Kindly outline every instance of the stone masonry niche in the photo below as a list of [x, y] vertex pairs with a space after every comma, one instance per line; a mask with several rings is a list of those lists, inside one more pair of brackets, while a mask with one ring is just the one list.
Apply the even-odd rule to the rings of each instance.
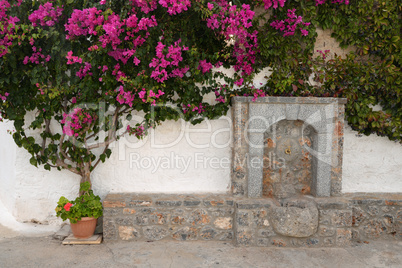
[[273, 97], [258, 98], [254, 103], [251, 97], [233, 97], [234, 139], [232, 185], [232, 191], [235, 196], [245, 196], [251, 198], [269, 197], [286, 198], [303, 194], [310, 194], [316, 197], [340, 196], [341, 188], [343, 130], [344, 124], [343, 120], [345, 99], [329, 98]]
[[311, 177], [312, 156], [313, 144], [316, 139], [316, 133], [312, 127], [299, 120], [283, 120], [270, 126], [264, 134], [263, 176], [262, 189], [262, 196], [265, 197], [281, 199], [292, 197], [299, 195], [307, 195], [311, 194], [311, 188], [312, 182]]

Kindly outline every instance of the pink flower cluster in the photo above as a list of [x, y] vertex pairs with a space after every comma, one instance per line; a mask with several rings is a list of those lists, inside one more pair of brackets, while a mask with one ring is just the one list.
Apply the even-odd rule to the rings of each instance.
[[142, 138], [145, 134], [145, 129], [143, 125], [142, 125], [135, 127], [131, 127], [129, 124], [127, 127], [127, 131], [130, 135], [134, 135], [138, 138]]
[[120, 86], [118, 90], [119, 93], [118, 94], [116, 98], [117, 101], [121, 104], [127, 104], [131, 107], [133, 106], [134, 96], [135, 95], [130, 92], [125, 92], [123, 86]]
[[225, 96], [220, 94], [225, 93], [226, 93], [226, 85], [222, 86], [224, 87], [221, 87], [219, 91], [217, 90], [216, 92], [215, 90], [215, 94], [217, 98], [216, 97], [215, 101], [223, 103], [227, 102], [226, 101]]
[[301, 16], [297, 16], [295, 13], [296, 9], [292, 9], [292, 10], [289, 9], [287, 13], [287, 19], [279, 21], [280, 20], [274, 21], [270, 24], [270, 25], [276, 29], [281, 31], [284, 32], [283, 36], [287, 36], [294, 35], [297, 29], [298, 26], [303, 36], [307, 36], [308, 35], [308, 31], [301, 27], [306, 27], [310, 25], [312, 23], [307, 22], [307, 23], [303, 22], [303, 18]]
[[40, 5], [38, 10], [35, 10], [28, 18], [34, 27], [37, 26], [37, 22], [39, 19], [39, 24], [42, 26], [54, 26], [58, 21], [58, 17], [62, 16], [63, 8], [57, 7], [55, 8], [51, 2], [48, 2], [43, 5]]
[[[139, 100], [140, 98], [143, 103], [147, 102], [154, 106], [156, 105], [156, 99], [160, 98], [160, 97], [166, 93], [162, 92], [164, 91], [158, 90], [158, 93], [153, 92], [153, 90], [149, 90], [149, 92], [144, 88], [142, 88], [142, 90], [138, 92], [137, 90], [136, 93], [138, 93]], [[132, 108], [135, 97], [135, 93], [133, 93], [129, 91], [124, 91], [124, 87], [120, 86], [118, 90], [117, 89], [118, 93], [116, 99], [120, 104], [127, 104]]]
[[257, 31], [250, 33], [246, 30], [252, 26], [252, 20], [255, 13], [250, 10], [250, 6], [245, 4], [242, 5], [241, 9], [236, 6], [237, 5], [230, 6], [227, 1], [219, 1], [215, 3], [219, 5], [220, 9], [219, 14], [214, 14], [207, 18], [207, 26], [212, 29], [216, 29], [229, 41], [235, 39], [234, 50], [233, 56], [235, 57], [237, 61], [234, 67], [236, 71], [242, 71], [242, 75], [250, 75], [253, 70], [252, 64], [255, 63], [257, 49], [258, 45], [257, 36]]
[[73, 52], [71, 51], [68, 52], [66, 57], [68, 61], [67, 62], [68, 65], [76, 63], [82, 63], [82, 58], [76, 57], [78, 56], [73, 56]]
[[183, 104], [183, 113], [185, 114], [189, 112], [189, 111], [196, 112], [199, 114], [200, 114], [205, 111], [205, 107], [204, 107], [201, 102], [198, 106], [193, 104], [192, 105], [190, 104], [186, 104], [188, 105]]
[[[166, 56], [163, 51], [166, 46], [162, 42], [158, 42], [158, 44], [156, 47], [156, 57], [152, 59], [151, 64], [150, 62], [149, 67], [154, 68], [151, 74], [152, 78], [161, 83], [168, 79], [170, 77], [183, 77], [185, 73], [189, 70], [189, 67], [187, 66], [180, 68], [179, 64], [183, 59], [182, 55], [182, 51], [186, 51], [190, 48], [183, 46], [179, 46], [182, 40], [179, 40], [169, 47]], [[169, 74], [167, 69], [169, 66], [171, 70]]]
[[12, 42], [15, 29], [15, 24], [20, 20], [16, 17], [9, 16], [6, 14], [8, 7], [9, 9], [10, 5], [7, 0], [0, 0], [0, 57], [2, 57], [6, 54], [8, 53], [8, 47], [12, 45]]
[[317, 50], [318, 54], [319, 52], [321, 56], [323, 59], [326, 59], [330, 51], [331, 50], [325, 50], [324, 52], [321, 50]]
[[97, 35], [95, 28], [103, 23], [104, 19], [103, 15], [99, 15], [103, 12], [95, 7], [82, 10], [74, 10], [71, 16], [68, 20], [68, 23], [64, 25], [67, 32], [66, 39], [73, 38], [75, 36], [79, 36], [83, 35], [85, 36], [89, 34], [92, 35]]
[[[253, 102], [256, 101], [257, 98], [259, 97], [263, 97], [267, 96], [265, 92], [263, 90], [259, 89], [254, 89], [252, 94], [253, 98], [252, 100]], [[244, 96], [249, 96], [249, 94], [244, 94]]]
[[6, 101], [6, 100], [9, 95], [9, 93], [7, 92], [5, 92], [4, 96], [0, 94], [0, 100], [5, 101]]
[[102, 47], [105, 48], [109, 44], [111, 44], [112, 48], [115, 50], [120, 43], [122, 42], [119, 37], [122, 32], [124, 31], [122, 27], [124, 24], [124, 22], [121, 22], [120, 17], [117, 15], [113, 14], [109, 16], [107, 21], [103, 23], [103, 29], [105, 32], [104, 36], [103, 34], [99, 39], [101, 43], [102, 41]]
[[[23, 61], [24, 66], [25, 65], [29, 63], [29, 62], [37, 64], [41, 63], [42, 65], [46, 62], [50, 61], [51, 57], [50, 55], [45, 56], [45, 55], [41, 53], [42, 49], [40, 47], [38, 52], [37, 48], [34, 46], [33, 45], [32, 49], [34, 52], [30, 57], [26, 56]], [[43, 59], [42, 60], [42, 61], [39, 60]]]
[[157, 0], [146, 0], [148, 1], [142, 0], [130, 0], [133, 7], [133, 12], [135, 12], [135, 8], [138, 7], [139, 7], [142, 12], [146, 14], [156, 9], [157, 7]]
[[187, 0], [159, 0], [159, 4], [164, 7], [168, 9], [167, 12], [171, 15], [175, 15], [188, 10], [188, 7], [191, 7], [191, 1]]
[[77, 76], [81, 79], [82, 79], [86, 76], [88, 75], [92, 76], [92, 72], [89, 72], [92, 67], [90, 63], [86, 62], [84, 62], [84, 66], [80, 67], [79, 71], [76, 72], [76, 76]]
[[263, 4], [264, 2], [264, 7], [266, 10], [269, 9], [272, 5], [274, 9], [278, 8], [278, 6], [283, 7], [284, 7], [284, 5], [286, 1], [287, 0], [262, 0]]
[[63, 133], [67, 135], [73, 137], [71, 136], [77, 137], [79, 136], [81, 131], [88, 127], [93, 123], [94, 123], [94, 118], [91, 114], [80, 108], [76, 108], [70, 113], [65, 113], [63, 114], [63, 118], [61, 121], [62, 124], [64, 124], [63, 129]]
[[41, 87], [39, 83], [36, 83], [36, 87], [37, 87], [39, 92], [40, 92], [41, 95], [44, 95], [45, 93]]
[[204, 75], [207, 71], [208, 73], [213, 67], [212, 63], [210, 63], [205, 60], [203, 60], [199, 61], [198, 71], [199, 70], [201, 70], [203, 73]]
[[[349, 4], [349, 0], [331, 0], [331, 3], [343, 4], [343, 3], [347, 5]], [[325, 0], [316, 0], [316, 6], [324, 4], [327, 1]]]

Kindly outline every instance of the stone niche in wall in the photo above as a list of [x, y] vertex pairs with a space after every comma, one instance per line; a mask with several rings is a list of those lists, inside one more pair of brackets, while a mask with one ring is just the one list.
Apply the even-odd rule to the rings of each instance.
[[341, 195], [341, 187], [344, 118], [344, 105], [347, 99], [331, 98], [277, 97], [267, 97], [259, 98], [254, 101], [252, 97], [234, 97], [232, 100], [234, 127], [233, 169], [232, 178], [232, 191], [235, 196], [243, 196], [251, 198], [270, 197], [281, 199], [304, 195], [311, 195], [317, 197], [325, 197]]

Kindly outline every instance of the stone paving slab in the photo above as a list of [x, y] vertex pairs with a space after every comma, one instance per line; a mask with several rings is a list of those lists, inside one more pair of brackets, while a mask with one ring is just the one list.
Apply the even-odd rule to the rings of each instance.
[[288, 268], [297, 267], [352, 267], [356, 268], [363, 267], [401, 267], [402, 261], [402, 242], [398, 241], [385, 242], [378, 241], [367, 244], [363, 243], [356, 244], [346, 249], [340, 248], [284, 248], [236, 247], [226, 242], [207, 242], [195, 241], [184, 243], [173, 241], [143, 242], [129, 242], [103, 243], [99, 245], [61, 245], [61, 241], [49, 237], [24, 237], [4, 238], [0, 239], [0, 266], [9, 268], [18, 267], [117, 267], [222, 267], [284, 267]]

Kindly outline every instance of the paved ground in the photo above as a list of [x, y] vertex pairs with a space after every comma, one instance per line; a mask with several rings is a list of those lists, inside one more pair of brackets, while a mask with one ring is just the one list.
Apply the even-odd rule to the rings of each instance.
[[372, 242], [368, 244], [359, 244], [346, 249], [330, 249], [326, 248], [308, 249], [266, 248], [247, 248], [235, 247], [229, 243], [217, 242], [152, 242], [103, 243], [99, 245], [61, 245], [61, 241], [53, 239], [51, 235], [42, 235], [34, 237], [21, 236], [16, 232], [0, 225], [0, 268], [19, 267], [164, 267], [286, 267], [338, 267], [342, 268], [349, 267], [402, 267], [402, 241], [380, 242]]

